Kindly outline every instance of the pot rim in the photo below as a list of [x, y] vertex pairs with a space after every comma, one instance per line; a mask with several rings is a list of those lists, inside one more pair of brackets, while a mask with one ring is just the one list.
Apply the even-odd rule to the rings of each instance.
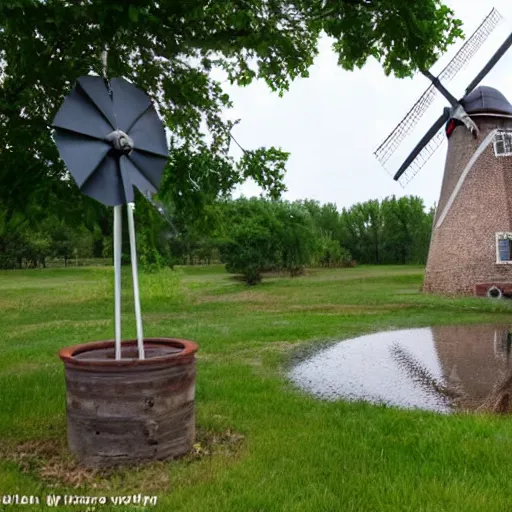
[[[168, 355], [155, 357], [148, 359], [141, 360], [137, 358], [116, 360], [115, 359], [101, 360], [76, 359], [76, 355], [86, 352], [102, 349], [115, 347], [115, 340], [112, 339], [85, 343], [62, 348], [57, 354], [66, 365], [70, 365], [82, 367], [113, 367], [117, 368], [122, 367], [139, 367], [159, 365], [167, 362], [171, 363], [181, 359], [193, 358], [199, 347], [197, 343], [191, 341], [178, 338], [143, 338], [144, 344], [149, 343], [155, 345], [164, 345], [182, 348], [180, 352]], [[137, 339], [121, 340], [122, 347], [137, 345]]]

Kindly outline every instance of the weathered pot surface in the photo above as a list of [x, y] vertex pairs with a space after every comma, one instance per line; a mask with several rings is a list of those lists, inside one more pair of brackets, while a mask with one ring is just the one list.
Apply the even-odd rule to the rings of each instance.
[[85, 465], [93, 467], [136, 463], [144, 461], [176, 457], [189, 451], [194, 443], [195, 429], [194, 399], [195, 393], [195, 354], [199, 346], [191, 341], [172, 338], [148, 338], [144, 340], [145, 360], [138, 360], [137, 340], [122, 341], [122, 359], [116, 361], [114, 340], [95, 342], [64, 348], [58, 353], [65, 366], [67, 397], [68, 441], [70, 450]]

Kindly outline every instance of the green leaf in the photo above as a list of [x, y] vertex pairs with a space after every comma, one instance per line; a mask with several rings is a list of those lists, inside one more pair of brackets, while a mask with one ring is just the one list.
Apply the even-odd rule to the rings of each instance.
[[139, 10], [132, 4], [130, 4], [129, 9], [129, 15], [130, 21], [134, 22], [132, 23], [137, 23], [139, 19]]

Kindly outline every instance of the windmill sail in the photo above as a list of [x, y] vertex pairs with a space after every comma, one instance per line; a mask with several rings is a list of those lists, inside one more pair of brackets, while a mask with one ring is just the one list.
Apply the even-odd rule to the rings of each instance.
[[[405, 161], [395, 175], [394, 179], [404, 186], [413, 178], [426, 163], [443, 142], [444, 138], [442, 127], [446, 121], [450, 118], [450, 109], [446, 108], [443, 114], [424, 136]], [[475, 88], [492, 69], [501, 58], [512, 45], [512, 34], [510, 34], [504, 42], [487, 63], [477, 75], [466, 89], [466, 96], [461, 100], [461, 104], [465, 110], [472, 109], [471, 105], [480, 103], [484, 88], [480, 88], [480, 92], [476, 94]], [[488, 91], [485, 103], [490, 107], [492, 105], [499, 110], [510, 115], [510, 113], [503, 105], [503, 98], [500, 99], [500, 93]]]
[[445, 137], [443, 128], [450, 116], [450, 109], [446, 108], [441, 116], [432, 126], [417, 145], [402, 165], [393, 178], [398, 181], [402, 186], [406, 185], [420, 170], [433, 155], [438, 148], [442, 145]]
[[424, 166], [442, 144], [445, 139], [444, 129], [440, 129], [438, 133], [428, 142], [404, 171], [397, 180], [402, 187], [405, 187]]
[[[374, 154], [379, 162], [385, 167], [385, 164], [398, 148], [403, 141], [413, 130], [423, 115], [430, 106], [434, 100], [438, 91], [432, 83], [396, 127], [377, 149]], [[438, 77], [440, 81], [447, 82], [454, 78], [455, 76], [474, 55], [478, 51], [492, 31], [502, 19], [501, 14], [495, 9], [492, 10], [468, 40], [464, 44], [450, 62], [441, 72]]]
[[507, 39], [504, 42], [489, 61], [470, 84], [467, 88], [465, 92], [466, 95], [475, 89], [478, 85], [492, 69], [506, 52], [512, 45], [512, 34], [511, 33]]

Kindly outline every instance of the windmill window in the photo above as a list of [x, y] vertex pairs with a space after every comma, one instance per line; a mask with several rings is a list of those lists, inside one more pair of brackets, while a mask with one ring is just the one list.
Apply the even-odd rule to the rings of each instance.
[[496, 233], [496, 263], [507, 264], [512, 264], [512, 233]]
[[500, 130], [495, 134], [494, 145], [494, 149], [496, 157], [512, 156], [512, 131], [506, 131]]

